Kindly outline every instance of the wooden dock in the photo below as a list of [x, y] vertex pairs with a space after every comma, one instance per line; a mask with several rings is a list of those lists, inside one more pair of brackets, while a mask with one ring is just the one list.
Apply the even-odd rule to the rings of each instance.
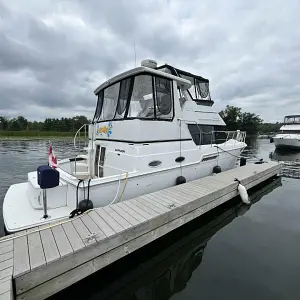
[[5, 237], [0, 240], [0, 300], [17, 299], [44, 299], [75, 283], [121, 258], [194, 219], [208, 211], [238, 195], [237, 184], [233, 178], [238, 178], [245, 187], [249, 189], [278, 174], [282, 165], [272, 162], [262, 164], [253, 164], [238, 168], [190, 182], [109, 206], [92, 210], [76, 218], [57, 224], [36, 228]]

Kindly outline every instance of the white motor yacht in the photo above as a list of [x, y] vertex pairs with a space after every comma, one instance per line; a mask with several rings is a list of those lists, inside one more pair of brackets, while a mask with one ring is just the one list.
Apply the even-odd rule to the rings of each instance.
[[[145, 59], [140, 67], [135, 68], [118, 75], [101, 84], [95, 91], [98, 100], [92, 122], [79, 129], [74, 138], [74, 145], [78, 152], [77, 156], [59, 160], [56, 169], [59, 173], [59, 185], [47, 190], [47, 198], [44, 202], [43, 191], [37, 181], [37, 171], [28, 173], [28, 181], [10, 186], [5, 196], [3, 206], [3, 216], [6, 231], [10, 233], [68, 218], [70, 214], [81, 213], [86, 208], [105, 206], [159, 190], [233, 168], [245, 146], [245, 132], [238, 131], [230, 132], [223, 131], [225, 124], [217, 112], [212, 108], [213, 102], [210, 96], [208, 80], [200, 76], [166, 65], [158, 67], [155, 61]], [[82, 136], [85, 131], [87, 142], [86, 147], [79, 147], [84, 144]]]
[[283, 125], [280, 129], [281, 133], [277, 134], [273, 139], [276, 148], [284, 148], [289, 149], [300, 150], [300, 115], [288, 115], [290, 116], [285, 116]]

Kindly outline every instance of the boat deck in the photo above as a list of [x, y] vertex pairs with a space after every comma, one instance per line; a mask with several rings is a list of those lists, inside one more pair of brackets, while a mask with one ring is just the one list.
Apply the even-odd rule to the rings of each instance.
[[142, 247], [238, 195], [236, 177], [248, 189], [278, 174], [281, 169], [281, 164], [272, 162], [261, 164], [253, 164], [231, 170], [212, 176], [207, 177], [119, 203], [110, 206], [94, 209], [76, 218], [56, 224], [43, 226], [8, 236], [0, 239], [0, 299], [44, 299], [73, 284], [132, 252]]

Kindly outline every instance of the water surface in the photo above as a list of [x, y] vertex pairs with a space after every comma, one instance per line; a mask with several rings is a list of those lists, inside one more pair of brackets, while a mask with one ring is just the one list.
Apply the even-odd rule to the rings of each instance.
[[[246, 154], [250, 157], [262, 158], [268, 162], [270, 159], [289, 162], [286, 168], [292, 172], [284, 173], [284, 177], [268, 181], [266, 185], [251, 191], [251, 198], [254, 204], [250, 207], [242, 206], [239, 199], [235, 199], [151, 244], [143, 248], [56, 295], [51, 299], [101, 299], [148, 300], [221, 299], [300, 299], [300, 262], [299, 258], [300, 248], [300, 182], [291, 170], [297, 168], [298, 153], [274, 153], [274, 145], [263, 139], [248, 142], [250, 146]], [[48, 155], [48, 141], [0, 141], [0, 196], [1, 202], [9, 185], [27, 180], [27, 172], [35, 170], [38, 165], [47, 163]], [[57, 141], [53, 145], [59, 159], [74, 154], [71, 142]]]

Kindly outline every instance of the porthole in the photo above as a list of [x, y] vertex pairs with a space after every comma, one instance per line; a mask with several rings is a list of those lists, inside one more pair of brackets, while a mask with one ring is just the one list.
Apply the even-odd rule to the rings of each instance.
[[162, 163], [162, 162], [158, 160], [153, 160], [155, 161], [152, 161], [148, 164], [150, 168], [151, 167], [157, 167], [161, 165]]

